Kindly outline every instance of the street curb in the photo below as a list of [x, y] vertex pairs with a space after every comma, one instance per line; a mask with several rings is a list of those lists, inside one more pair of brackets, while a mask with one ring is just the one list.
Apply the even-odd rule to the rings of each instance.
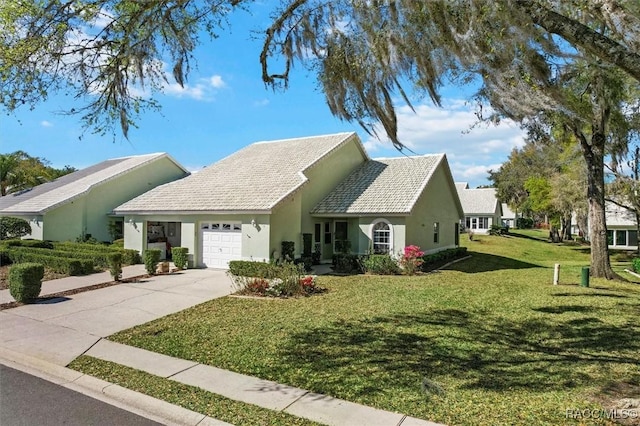
[[43, 360], [0, 347], [0, 363], [59, 385], [114, 406], [168, 426], [234, 426], [227, 423], [184, 408], [111, 383], [77, 371], [56, 365]]

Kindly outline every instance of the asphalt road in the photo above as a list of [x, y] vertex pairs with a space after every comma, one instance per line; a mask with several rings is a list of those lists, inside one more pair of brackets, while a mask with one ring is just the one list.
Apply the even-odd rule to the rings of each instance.
[[74, 426], [105, 426], [122, 425], [143, 426], [160, 425], [155, 422], [89, 397], [64, 387], [0, 364], [0, 425], [5, 426], [59, 425]]

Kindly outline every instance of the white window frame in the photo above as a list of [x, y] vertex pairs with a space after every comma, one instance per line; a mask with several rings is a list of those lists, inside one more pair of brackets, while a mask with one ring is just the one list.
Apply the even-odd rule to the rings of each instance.
[[394, 236], [394, 231], [392, 223], [386, 219], [382, 218], [378, 218], [371, 223], [369, 231], [369, 236], [372, 243], [372, 248], [375, 254], [375, 244], [376, 244], [374, 231], [375, 233], [375, 227], [380, 223], [385, 223], [389, 228], [389, 243], [388, 252], [389, 254], [393, 253], [394, 247], [393, 248]]

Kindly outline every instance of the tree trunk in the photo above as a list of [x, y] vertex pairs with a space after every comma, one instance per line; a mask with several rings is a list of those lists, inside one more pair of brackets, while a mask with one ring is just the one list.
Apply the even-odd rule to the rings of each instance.
[[590, 273], [592, 277], [612, 279], [620, 278], [613, 271], [610, 263], [607, 236], [605, 209], [604, 158], [605, 135], [594, 126], [591, 144], [587, 143], [584, 134], [580, 133], [580, 139], [588, 171], [587, 194], [589, 209], [589, 234], [591, 246], [591, 268]]

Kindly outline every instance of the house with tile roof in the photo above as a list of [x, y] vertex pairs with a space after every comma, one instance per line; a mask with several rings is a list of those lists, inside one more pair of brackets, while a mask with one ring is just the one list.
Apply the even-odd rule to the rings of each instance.
[[463, 225], [465, 230], [480, 234], [487, 234], [492, 225], [502, 225], [502, 207], [496, 196], [496, 192], [494, 188], [486, 188], [470, 189], [466, 182], [455, 183], [457, 191], [464, 213], [464, 220]]
[[462, 212], [446, 158], [442, 155], [371, 160], [355, 132], [255, 143], [186, 178], [160, 186], [115, 208], [114, 213], [125, 217], [125, 247], [141, 251], [149, 247], [155, 235], [175, 223], [175, 231], [181, 235], [180, 245], [189, 249], [191, 263], [197, 266], [227, 268], [230, 260], [251, 260], [264, 261], [280, 257], [283, 240], [294, 242], [296, 258], [304, 252], [317, 251], [323, 260], [330, 260], [335, 252], [348, 245], [354, 253], [378, 252], [397, 253], [407, 245], [415, 244], [430, 252], [457, 246], [458, 225]]
[[189, 174], [187, 170], [166, 153], [149, 154], [110, 159], [24, 191], [0, 197], [0, 216], [20, 217], [30, 222], [32, 233], [28, 238], [57, 241], [73, 240], [84, 235], [93, 237], [101, 241], [110, 241], [109, 223], [113, 223], [116, 229], [124, 229], [123, 218], [112, 215], [113, 209], [124, 202], [144, 193], [157, 186], [183, 177]]

